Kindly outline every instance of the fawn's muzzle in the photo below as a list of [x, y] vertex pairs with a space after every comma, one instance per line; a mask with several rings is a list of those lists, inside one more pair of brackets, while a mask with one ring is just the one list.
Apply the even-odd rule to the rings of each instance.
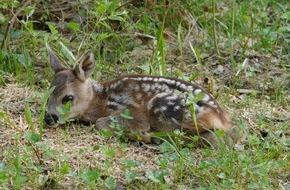
[[45, 113], [45, 117], [44, 120], [47, 125], [51, 126], [57, 124], [58, 118], [58, 116], [54, 114]]

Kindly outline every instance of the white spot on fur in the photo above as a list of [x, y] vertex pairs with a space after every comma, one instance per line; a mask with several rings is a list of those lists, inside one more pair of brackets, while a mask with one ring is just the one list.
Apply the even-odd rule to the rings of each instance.
[[123, 109], [126, 107], [122, 105], [117, 103], [118, 102], [114, 102], [110, 101], [106, 104], [109, 106], [117, 107], [115, 108], [118, 109]]
[[188, 86], [188, 91], [192, 92], [194, 90], [193, 86]]
[[181, 109], [181, 106], [178, 105], [174, 107], [173, 110], [176, 111]]
[[201, 89], [197, 89], [194, 91], [194, 95], [196, 95], [200, 93], [201, 92], [203, 91]]
[[186, 111], [185, 114], [184, 118], [187, 120], [191, 120], [192, 119], [192, 115], [190, 111]]
[[129, 86], [129, 88], [135, 91], [140, 91], [140, 86], [138, 84], [134, 83], [130, 83]]
[[178, 99], [178, 96], [174, 94], [170, 95], [172, 96], [168, 96], [164, 99], [171, 101], [172, 99], [174, 101]]
[[110, 89], [117, 89], [115, 88], [121, 84], [121, 81], [118, 81], [114, 83], [109, 86]]
[[155, 114], [166, 111], [167, 109], [167, 107], [165, 106], [160, 106], [162, 107], [155, 108], [153, 111]]
[[102, 92], [103, 88], [103, 86], [97, 83], [95, 83], [94, 82], [93, 87], [96, 92]]
[[208, 101], [210, 102], [206, 102], [211, 106], [214, 106], [215, 104], [216, 103], [212, 101]]
[[205, 102], [209, 101], [210, 100], [210, 96], [206, 94], [204, 94], [204, 96], [202, 100]]
[[144, 92], [149, 92], [151, 87], [151, 85], [143, 83], [142, 85], [141, 83], [141, 87]]
[[[216, 103], [213, 101], [208, 101], [207, 104], [214, 108], [217, 108], [218, 107]], [[219, 110], [218, 111], [219, 113]]]
[[151, 85], [151, 90], [153, 91], [157, 91], [159, 89], [160, 85], [159, 83], [155, 83]]
[[166, 111], [167, 109], [167, 107], [166, 106], [162, 106], [161, 109], [162, 111]]
[[181, 84], [180, 87], [181, 89], [186, 91], [187, 90], [187, 86], [185, 84]]
[[161, 85], [163, 86], [160, 86], [160, 90], [163, 92], [168, 92], [169, 91], [169, 87], [165, 84]]
[[174, 118], [171, 118], [172, 122], [177, 125], [178, 125], [182, 124]]
[[175, 84], [176, 81], [172, 79], [165, 79], [164, 82], [168, 84], [172, 84], [171, 85]]

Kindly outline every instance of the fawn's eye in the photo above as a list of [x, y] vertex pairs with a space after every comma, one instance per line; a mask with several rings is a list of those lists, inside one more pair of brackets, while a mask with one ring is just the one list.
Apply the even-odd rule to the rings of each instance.
[[70, 101], [73, 102], [74, 97], [72, 95], [68, 95], [66, 96], [62, 99], [62, 103], [65, 104]]

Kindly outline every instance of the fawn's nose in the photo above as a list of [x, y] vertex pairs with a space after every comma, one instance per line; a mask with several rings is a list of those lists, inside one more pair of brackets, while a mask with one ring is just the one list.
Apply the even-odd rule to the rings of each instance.
[[45, 117], [44, 120], [46, 124], [50, 126], [53, 125], [57, 124], [58, 118], [58, 116], [54, 114], [45, 113]]

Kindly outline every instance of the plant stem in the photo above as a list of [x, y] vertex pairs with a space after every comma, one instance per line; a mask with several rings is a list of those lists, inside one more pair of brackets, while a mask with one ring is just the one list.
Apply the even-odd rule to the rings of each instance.
[[217, 41], [216, 29], [215, 14], [215, 7], [216, 9], [215, 4], [215, 0], [212, 0], [212, 6], [213, 20], [213, 30], [214, 42], [217, 54], [218, 54], [219, 57], [220, 55], [220, 54]]
[[235, 13], [235, 0], [231, 1], [233, 2], [232, 5], [232, 19], [231, 26], [232, 24], [231, 29], [230, 42], [231, 46], [230, 48], [230, 52], [231, 66], [234, 67], [236, 66], [236, 63], [234, 59], [233, 44], [234, 29]]

